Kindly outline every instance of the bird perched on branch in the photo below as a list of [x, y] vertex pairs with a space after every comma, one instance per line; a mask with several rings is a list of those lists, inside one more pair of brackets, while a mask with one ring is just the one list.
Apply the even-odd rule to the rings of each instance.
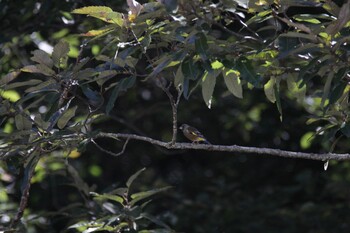
[[190, 140], [195, 143], [200, 143], [202, 142], [206, 144], [212, 144], [207, 141], [207, 140], [197, 129], [186, 124], [182, 124], [179, 128], [183, 132], [184, 136]]

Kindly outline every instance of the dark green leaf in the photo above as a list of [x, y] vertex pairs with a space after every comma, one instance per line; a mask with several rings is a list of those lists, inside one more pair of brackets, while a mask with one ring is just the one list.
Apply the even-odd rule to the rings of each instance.
[[59, 119], [57, 123], [57, 125], [59, 129], [63, 129], [71, 118], [73, 118], [75, 115], [76, 110], [78, 106], [74, 106], [74, 107], [69, 109], [63, 113], [61, 117]]
[[133, 76], [131, 76], [120, 81], [113, 89], [110, 97], [106, 106], [106, 112], [108, 115], [113, 108], [114, 108], [115, 102], [121, 91], [125, 91], [126, 90], [134, 85], [136, 78]]
[[192, 80], [196, 80], [199, 74], [199, 71], [197, 66], [194, 62], [192, 57], [186, 57], [182, 63], [181, 68], [182, 68], [182, 72], [186, 80], [187, 79]]
[[29, 161], [26, 165], [24, 170], [23, 181], [22, 179], [21, 189], [22, 195], [26, 195], [24, 192], [27, 188], [29, 191], [30, 181], [32, 177], [36, 166], [38, 162], [40, 157], [39, 155], [34, 153], [29, 160]]
[[326, 99], [330, 98], [329, 97], [329, 95], [331, 88], [332, 81], [334, 76], [334, 72], [333, 71], [329, 71], [325, 85], [323, 91], [321, 103], [321, 106], [324, 106]]
[[242, 58], [240, 58], [240, 59], [236, 61], [235, 67], [240, 73], [241, 74], [240, 77], [253, 85], [253, 86], [257, 87], [261, 86], [260, 81], [251, 63], [248, 59]]
[[132, 201], [130, 203], [131, 206], [133, 206], [138, 202], [145, 199], [155, 195], [156, 194], [169, 190], [169, 189], [173, 187], [169, 186], [168, 187], [158, 188], [160, 189], [155, 189], [143, 192], [135, 193], [131, 195]]
[[126, 185], [129, 189], [130, 187], [134, 181], [142, 172], [146, 170], [146, 168], [142, 168], [142, 169], [133, 174], [133, 175], [127, 180]]
[[343, 96], [345, 88], [346, 88], [348, 84], [345, 82], [340, 82], [342, 83], [338, 83], [332, 91], [331, 91], [329, 99], [329, 105], [333, 105], [335, 103]]
[[31, 60], [36, 62], [40, 64], [42, 64], [50, 68], [54, 67], [53, 66], [53, 62], [49, 55], [45, 52], [41, 50], [35, 50], [33, 53], [33, 57], [31, 57]]
[[196, 51], [200, 56], [203, 59], [201, 60], [206, 60], [208, 59], [207, 55], [207, 51], [209, 47], [208, 47], [206, 35], [205, 37], [204, 33], [201, 33], [201, 32], [196, 35], [195, 46]]
[[51, 79], [50, 80], [43, 82], [40, 84], [36, 86], [29, 88], [24, 91], [27, 93], [31, 93], [45, 91], [57, 91], [59, 87], [57, 82], [55, 80]]
[[32, 122], [25, 117], [20, 114], [16, 114], [18, 115], [15, 115], [15, 124], [17, 129], [20, 130], [27, 130], [32, 128]]
[[[52, 130], [55, 125], [63, 114], [64, 113], [66, 112], [69, 107], [71, 102], [73, 99], [73, 98], [69, 100], [66, 105], [62, 107], [51, 116], [50, 117], [49, 121], [50, 123], [49, 127], [45, 130], [49, 131]], [[63, 121], [62, 124], [64, 123]]]
[[70, 50], [69, 45], [68, 43], [63, 40], [60, 40], [58, 44], [55, 45], [53, 50], [52, 57], [53, 63], [58, 69], [62, 65], [61, 63], [65, 58]]
[[24, 86], [34, 86], [42, 82], [41, 80], [36, 79], [32, 79], [28, 81], [18, 82], [16, 82], [6, 85], [4, 89], [5, 90], [13, 89]]

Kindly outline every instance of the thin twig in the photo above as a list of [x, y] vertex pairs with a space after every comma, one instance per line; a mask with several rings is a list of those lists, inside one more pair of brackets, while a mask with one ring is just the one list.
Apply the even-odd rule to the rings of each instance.
[[247, 147], [235, 145], [209, 145], [205, 144], [183, 143], [178, 143], [172, 144], [158, 140], [148, 137], [141, 136], [133, 134], [109, 133], [100, 133], [95, 136], [95, 138], [110, 138], [118, 140], [123, 139], [130, 139], [142, 141], [146, 142], [169, 149], [182, 150], [186, 149], [199, 150], [203, 150], [221, 152], [231, 152], [252, 154], [263, 155], [269, 155], [290, 158], [295, 158], [315, 160], [321, 161], [334, 160], [350, 160], [350, 154], [324, 153], [315, 153], [297, 152], [277, 149], [271, 148]]
[[130, 139], [131, 138], [126, 138], [126, 140], [121, 151], [119, 153], [115, 153], [105, 149], [99, 145], [92, 139], [91, 142], [100, 150], [106, 153], [115, 157], [117, 157], [121, 155], [125, 152], [126, 147]]

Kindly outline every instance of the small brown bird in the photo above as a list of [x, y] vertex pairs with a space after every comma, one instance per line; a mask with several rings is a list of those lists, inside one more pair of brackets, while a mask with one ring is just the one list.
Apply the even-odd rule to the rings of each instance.
[[178, 128], [183, 131], [184, 136], [190, 140], [195, 143], [199, 143], [202, 142], [206, 144], [212, 144], [207, 141], [207, 140], [197, 129], [186, 124], [183, 124]]

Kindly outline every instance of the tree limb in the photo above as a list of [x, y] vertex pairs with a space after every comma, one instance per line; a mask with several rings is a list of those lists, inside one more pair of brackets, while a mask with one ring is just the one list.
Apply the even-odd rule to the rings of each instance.
[[117, 140], [122, 139], [130, 139], [142, 141], [150, 143], [168, 149], [183, 150], [185, 149], [202, 150], [221, 152], [233, 152], [253, 154], [278, 156], [288, 158], [295, 158], [315, 160], [323, 161], [332, 160], [350, 160], [350, 154], [324, 153], [314, 153], [298, 152], [282, 150], [278, 149], [268, 148], [248, 147], [235, 145], [209, 145], [205, 144], [183, 143], [176, 143], [174, 144], [154, 139], [149, 137], [141, 136], [133, 134], [111, 133], [105, 133], [101, 132], [94, 137], [97, 138], [112, 138]]

